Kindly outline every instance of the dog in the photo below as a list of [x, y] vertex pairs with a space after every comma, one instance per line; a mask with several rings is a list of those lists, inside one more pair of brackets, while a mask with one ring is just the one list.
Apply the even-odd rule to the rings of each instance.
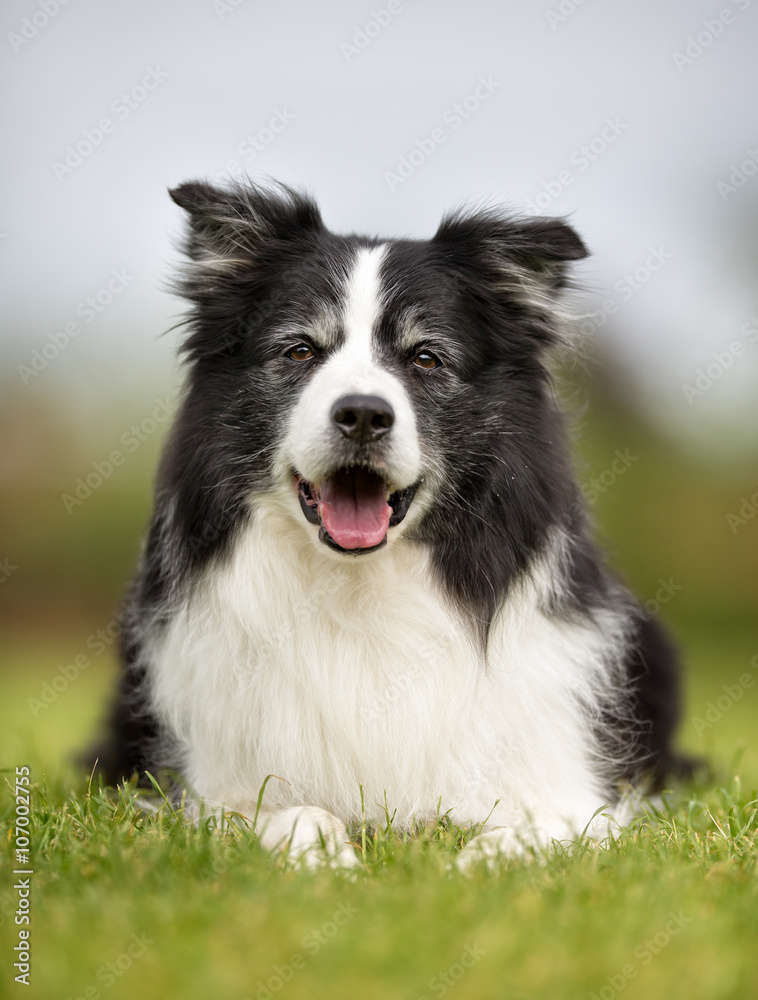
[[262, 189], [247, 181], [223, 188], [191, 181], [169, 192], [187, 215], [186, 260], [174, 287], [190, 304], [183, 352], [188, 367], [183, 400], [159, 466], [152, 523], [122, 618], [122, 671], [99, 767], [107, 782], [168, 768], [196, 802], [249, 816], [266, 848], [283, 847], [304, 864], [355, 865], [345, 823], [382, 821], [388, 808], [397, 830], [440, 816], [481, 828], [461, 857], [491, 857], [581, 836], [604, 806], [622, 811], [630, 789], [653, 792], [687, 767], [672, 745], [679, 712], [679, 664], [668, 636], [603, 563], [573, 470], [549, 366], [555, 351], [568, 341], [564, 302], [572, 264], [588, 255], [582, 240], [563, 219], [520, 217], [493, 209], [449, 214], [429, 241], [333, 235], [310, 197], [283, 186]]

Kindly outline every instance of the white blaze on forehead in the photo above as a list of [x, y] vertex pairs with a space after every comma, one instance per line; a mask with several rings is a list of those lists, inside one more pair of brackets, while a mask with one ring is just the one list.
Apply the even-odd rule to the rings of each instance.
[[318, 483], [347, 462], [344, 439], [335, 427], [331, 414], [333, 405], [343, 396], [350, 394], [375, 395], [386, 401], [395, 413], [395, 421], [377, 454], [393, 488], [406, 488], [419, 478], [421, 457], [414, 410], [406, 390], [398, 377], [384, 365], [374, 349], [374, 335], [383, 311], [381, 279], [380, 272], [387, 245], [375, 247], [362, 247], [356, 253], [342, 292], [339, 314], [344, 340], [337, 349], [327, 355], [304, 387], [291, 416], [290, 425], [281, 453], [285, 476], [293, 468], [308, 481]]
[[346, 348], [353, 357], [360, 356], [368, 362], [371, 362], [372, 346], [372, 334], [382, 312], [380, 271], [386, 248], [385, 244], [377, 247], [359, 249], [346, 285], [343, 315]]

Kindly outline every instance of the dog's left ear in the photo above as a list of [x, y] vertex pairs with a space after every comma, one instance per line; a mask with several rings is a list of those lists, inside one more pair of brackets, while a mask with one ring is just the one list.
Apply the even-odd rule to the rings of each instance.
[[497, 212], [486, 211], [468, 215], [458, 214], [446, 217], [442, 222], [432, 242], [445, 250], [460, 267], [483, 270], [505, 289], [526, 293], [532, 304], [537, 304], [541, 298], [558, 292], [566, 283], [570, 263], [587, 257], [589, 252], [576, 232], [564, 220], [557, 218], [523, 218], [507, 216]]

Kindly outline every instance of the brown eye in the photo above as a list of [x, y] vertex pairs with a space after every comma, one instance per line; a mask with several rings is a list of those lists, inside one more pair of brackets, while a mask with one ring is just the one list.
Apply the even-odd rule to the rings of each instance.
[[425, 370], [431, 370], [440, 366], [441, 362], [432, 352], [425, 350], [420, 352], [413, 358], [413, 364]]
[[294, 361], [304, 361], [313, 357], [313, 351], [307, 344], [300, 344], [288, 351], [287, 356]]

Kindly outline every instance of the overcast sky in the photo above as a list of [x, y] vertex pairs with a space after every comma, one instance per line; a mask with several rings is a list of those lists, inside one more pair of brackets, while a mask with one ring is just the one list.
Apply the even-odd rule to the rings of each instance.
[[[570, 217], [594, 253], [579, 273], [589, 292], [587, 326], [629, 364], [631, 390], [671, 430], [695, 440], [717, 428], [729, 445], [758, 424], [758, 102], [758, 0], [646, 0], [529, 2], [398, 0], [359, 3], [243, 0], [67, 0], [8, 0], [3, 4], [5, 124], [0, 219], [4, 324], [1, 358], [6, 382], [42, 391], [75, 393], [78, 405], [94, 411], [110, 400], [144, 396], [170, 384], [178, 335], [161, 336], [182, 308], [165, 290], [182, 218], [165, 189], [185, 179], [246, 171], [259, 181], [271, 177], [310, 189], [331, 228], [383, 235], [431, 236], [443, 212], [464, 203], [494, 202]], [[44, 369], [29, 376], [27, 369], [52, 336], [65, 345], [67, 328], [80, 330], [64, 348], [48, 346]]]

